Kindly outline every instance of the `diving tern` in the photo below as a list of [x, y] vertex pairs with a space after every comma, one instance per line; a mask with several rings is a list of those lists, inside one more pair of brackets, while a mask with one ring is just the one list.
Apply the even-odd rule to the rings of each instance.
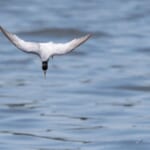
[[66, 54], [70, 52], [82, 44], [86, 41], [91, 37], [91, 34], [88, 34], [80, 38], [77, 38], [65, 43], [56, 43], [52, 42], [42, 43], [33, 42], [25, 41], [16, 35], [6, 30], [1, 26], [0, 27], [0, 31], [8, 38], [10, 42], [16, 46], [16, 47], [24, 52], [28, 53], [32, 53], [38, 55], [40, 58], [42, 62], [42, 69], [44, 73], [45, 78], [46, 76], [46, 72], [48, 68], [48, 62], [50, 57], [52, 57], [56, 55], [61, 55]]

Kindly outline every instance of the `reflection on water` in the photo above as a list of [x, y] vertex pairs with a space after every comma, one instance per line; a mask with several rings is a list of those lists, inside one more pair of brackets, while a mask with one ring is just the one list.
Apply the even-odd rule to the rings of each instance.
[[149, 94], [150, 88], [150, 73], [149, 69], [150, 63], [149, 52], [150, 48], [149, 35], [149, 1], [127, 0], [114, 0], [113, 3], [105, 0], [82, 1], [78, 1], [63, 0], [59, 3], [53, 0], [47, 2], [31, 0], [23, 1], [13, 0], [11, 3], [8, 1], [0, 1], [1, 25], [26, 40], [37, 41], [47, 41], [64, 42], [89, 33], [93, 34], [92, 38], [74, 52], [64, 56], [56, 57], [49, 62], [49, 69], [47, 73], [47, 79], [44, 80], [41, 68], [41, 63], [38, 57], [22, 53], [9, 43], [7, 39], [0, 33], [0, 44], [1, 48], [0, 53], [0, 119], [0, 149], [5, 150], [13, 149], [18, 150], [89, 150], [111, 149], [118, 150], [123, 149], [134, 150], [149, 149], [150, 145], [150, 128], [149, 113], [150, 98]]

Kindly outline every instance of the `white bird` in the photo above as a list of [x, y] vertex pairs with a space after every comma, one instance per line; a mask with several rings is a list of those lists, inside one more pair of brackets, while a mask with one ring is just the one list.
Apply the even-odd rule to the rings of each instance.
[[44, 76], [46, 77], [46, 72], [48, 68], [48, 64], [49, 58], [54, 56], [57, 55], [62, 55], [70, 52], [79, 46], [90, 38], [91, 36], [92, 35], [88, 34], [86, 36], [72, 40], [66, 43], [52, 43], [54, 42], [41, 43], [25, 41], [20, 38], [16, 35], [12, 33], [7, 31], [2, 27], [0, 25], [0, 31], [9, 39], [11, 43], [15, 45], [16, 47], [24, 52], [31, 53], [35, 54], [39, 56], [42, 62], [42, 68], [44, 72]]

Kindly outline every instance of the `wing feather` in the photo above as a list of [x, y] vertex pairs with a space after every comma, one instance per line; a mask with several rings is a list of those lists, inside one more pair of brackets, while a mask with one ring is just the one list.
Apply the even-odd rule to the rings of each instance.
[[7, 31], [3, 28], [0, 26], [0, 30], [9, 40], [12, 44], [13, 44], [19, 49], [25, 52], [30, 53], [31, 52], [32, 53], [36, 53], [37, 54], [38, 49], [39, 51], [39, 44], [38, 43], [25, 41], [20, 38], [16, 35]]
[[55, 47], [54, 54], [55, 55], [60, 55], [68, 53], [72, 51], [76, 48], [78, 47], [85, 42], [91, 37], [91, 34], [89, 34], [83, 37], [79, 38], [78, 38], [66, 43], [62, 44], [57, 44], [53, 47]]

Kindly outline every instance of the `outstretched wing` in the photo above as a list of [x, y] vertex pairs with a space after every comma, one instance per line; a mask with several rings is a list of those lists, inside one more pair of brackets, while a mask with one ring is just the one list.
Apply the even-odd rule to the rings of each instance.
[[53, 51], [53, 55], [60, 55], [65, 54], [70, 52], [82, 44], [90, 38], [92, 36], [89, 34], [85, 36], [80, 38], [75, 39], [69, 42], [62, 44], [64, 43], [60, 44], [62, 43], [58, 44], [54, 44], [53, 47], [54, 48]]
[[38, 43], [30, 42], [25, 41], [21, 39], [17, 36], [16, 35], [11, 33], [7, 31], [3, 28], [0, 26], [0, 31], [9, 39], [12, 44], [13, 44], [19, 49], [25, 52], [30, 53], [32, 53], [39, 54], [37, 53], [39, 49], [39, 44]]

